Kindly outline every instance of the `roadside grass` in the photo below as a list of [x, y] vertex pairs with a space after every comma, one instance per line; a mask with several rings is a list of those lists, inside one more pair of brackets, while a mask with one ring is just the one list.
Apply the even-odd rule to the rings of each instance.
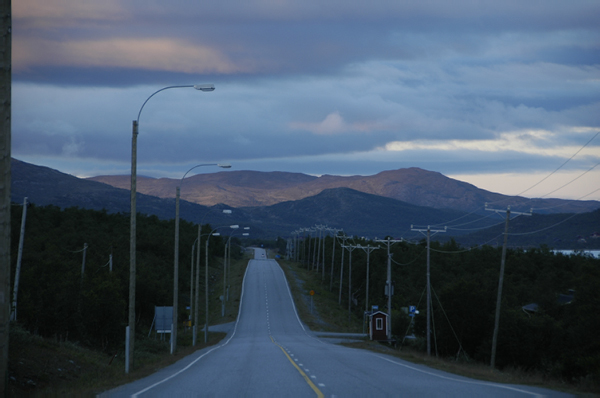
[[[203, 348], [217, 344], [225, 337], [226, 333], [210, 332], [208, 336], [208, 342], [204, 343], [204, 330], [198, 330], [197, 345], [192, 347], [192, 334], [190, 329], [179, 329], [177, 352], [171, 356], [169, 342], [147, 337], [148, 330], [138, 332], [136, 336], [134, 363], [129, 374], [125, 374], [124, 353], [124, 345], [116, 355], [87, 348], [75, 342], [55, 340], [34, 335], [23, 329], [16, 323], [12, 323], [10, 327], [9, 348], [9, 370], [8, 397], [93, 397], [102, 392], [145, 377]], [[230, 285], [229, 294], [230, 301], [226, 303], [226, 317], [221, 316], [222, 307], [219, 298], [223, 292], [222, 262], [217, 261], [214, 268], [209, 269], [210, 274], [216, 276], [214, 286], [210, 291], [209, 320], [211, 325], [229, 322], [237, 318], [242, 282], [249, 257], [245, 256], [241, 260], [231, 260], [231, 271], [228, 280]], [[201, 301], [201, 328], [203, 328], [204, 301], [202, 296]]]
[[[362, 333], [362, 321], [352, 314], [349, 317], [347, 302], [339, 304], [339, 284], [330, 291], [330, 284], [322, 282], [322, 275], [308, 269], [302, 265], [285, 260], [277, 260], [286, 275], [300, 318], [312, 331], [319, 331], [349, 333]], [[312, 313], [310, 291], [315, 292], [312, 296]]]
[[[217, 344], [225, 337], [224, 333], [209, 333], [209, 342], [205, 345], [203, 332], [199, 331], [198, 346], [192, 347], [192, 334], [183, 330], [178, 337], [178, 351], [171, 356], [168, 342], [145, 338], [139, 334], [136, 340], [135, 366], [129, 374], [124, 374], [124, 360], [122, 352], [115, 357], [102, 352], [88, 349], [72, 342], [59, 342], [33, 335], [11, 323], [9, 354], [9, 366], [10, 376], [8, 397], [92, 397], [99, 393], [142, 378], [170, 365], [200, 349]], [[365, 339], [361, 342], [343, 343], [348, 347], [367, 350], [396, 357], [403, 360], [474, 379], [502, 383], [528, 385], [564, 391], [582, 397], [599, 397], [600, 388], [590, 380], [582, 380], [576, 384], [568, 384], [558, 380], [550, 380], [538, 372], [528, 372], [518, 369], [492, 370], [484, 364], [428, 356], [423, 352], [410, 346], [399, 349]], [[333, 292], [321, 280], [321, 275], [307, 269], [300, 264], [278, 259], [280, 265], [286, 275], [300, 318], [312, 331], [330, 331], [352, 333], [362, 333], [362, 320], [352, 314], [349, 320], [347, 302], [339, 304], [339, 286], [333, 286]], [[235, 321], [238, 312], [243, 278], [249, 257], [240, 260], [232, 261], [229, 282], [230, 288], [225, 317], [221, 316], [222, 307], [219, 298], [223, 293], [222, 261], [210, 272], [216, 276], [214, 287], [211, 291], [209, 321], [211, 325]], [[312, 289], [315, 293], [312, 297], [312, 313], [309, 293]]]
[[[600, 397], [600, 387], [590, 379], [579, 380], [575, 383], [567, 383], [562, 380], [552, 379], [537, 371], [528, 371], [518, 368], [506, 368], [502, 370], [493, 370], [486, 364], [452, 358], [442, 358], [428, 355], [423, 351], [416, 348], [417, 344], [410, 344], [400, 348], [395, 348], [385, 343], [381, 343], [365, 339], [361, 342], [350, 342], [341, 344], [351, 348], [370, 350], [377, 353], [389, 355], [416, 364], [423, 365], [450, 373], [478, 380], [507, 384], [519, 384], [551, 389], [566, 392], [581, 397]], [[328, 331], [362, 333], [362, 321], [353, 315], [348, 323], [348, 303], [339, 304], [339, 290], [334, 286], [333, 292], [329, 292], [329, 285], [325, 286], [321, 281], [322, 275], [308, 270], [300, 264], [285, 260], [278, 260], [287, 277], [299, 315], [303, 322], [314, 331]], [[310, 308], [309, 294], [310, 290], [314, 290], [312, 314]]]
[[11, 325], [10, 338], [9, 364], [10, 374], [8, 397], [63, 397], [67, 396], [90, 397], [102, 392], [147, 376], [158, 370], [174, 363], [197, 350], [216, 344], [224, 337], [224, 333], [209, 333], [209, 340], [206, 345], [203, 340], [196, 348], [191, 345], [191, 333], [181, 335], [178, 340], [179, 347], [175, 355], [170, 355], [170, 348], [168, 342], [150, 339], [140, 339], [136, 340], [135, 364], [134, 369], [128, 374], [124, 374], [124, 360], [121, 356], [114, 357], [105, 353], [89, 349], [72, 342], [59, 342], [33, 335], [16, 325]]

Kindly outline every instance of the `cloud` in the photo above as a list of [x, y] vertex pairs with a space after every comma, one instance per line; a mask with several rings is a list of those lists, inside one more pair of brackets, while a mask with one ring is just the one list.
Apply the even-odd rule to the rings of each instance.
[[[92, 24], [104, 23], [122, 21], [134, 17], [134, 14], [128, 11], [121, 0], [104, 0], [100, 2], [73, 0], [20, 0], [12, 3], [12, 17], [19, 27], [26, 30], [39, 29], [48, 29], [69, 28], [75, 26], [80, 26], [85, 23]], [[21, 34], [18, 30], [16, 33]]]
[[35, 40], [27, 39], [23, 41], [16, 39], [13, 63], [16, 72], [44, 62], [48, 66], [64, 66], [90, 68], [112, 68], [116, 67], [157, 70], [195, 74], [207, 74], [211, 73], [226, 74], [237, 72], [248, 72], [240, 69], [218, 51], [207, 47], [197, 46], [177, 40], [161, 39], [130, 39], [124, 38], [104, 40], [78, 40], [63, 42], [50, 41], [41, 38]]
[[[139, 168], [147, 174], [173, 175], [200, 162], [231, 162], [235, 167], [328, 174], [374, 174], [382, 170], [413, 166], [458, 175], [530, 173], [556, 169], [600, 129], [600, 31], [596, 16], [600, 14], [600, 3], [592, 1], [530, 3], [514, 0], [487, 2], [427, 0], [419, 2], [336, 0], [324, 2], [295, 0], [277, 1], [258, 0], [217, 2], [191, 2], [187, 0], [130, 2], [119, 0], [97, 2], [74, 0], [22, 0], [13, 4], [13, 155], [71, 168], [79, 174], [128, 169], [132, 121], [149, 95], [164, 86], [214, 82], [217, 89], [209, 94], [188, 90], [170, 90], [151, 99], [142, 114], [138, 144]], [[598, 145], [593, 142], [568, 165], [583, 170], [598, 160]]]
[[[568, 159], [581, 149], [581, 144], [564, 145], [561, 141], [557, 139], [558, 133], [542, 130], [523, 130], [500, 133], [495, 139], [469, 140], [452, 139], [448, 140], [418, 140], [403, 142], [398, 141], [387, 143], [382, 149], [386, 151], [399, 152], [421, 150], [445, 151], [449, 152], [456, 151], [472, 151], [486, 153], [512, 152], [531, 155], [564, 158]], [[600, 160], [599, 153], [588, 151], [581, 155], [594, 160]], [[589, 136], [588, 129], [574, 129], [569, 133], [573, 134], [577, 131], [585, 131], [585, 136]]]
[[327, 115], [323, 121], [317, 123], [301, 122], [290, 122], [290, 129], [306, 130], [315, 134], [324, 135], [340, 134], [355, 131], [365, 130], [357, 126], [351, 125], [345, 122], [339, 112], [334, 112]]

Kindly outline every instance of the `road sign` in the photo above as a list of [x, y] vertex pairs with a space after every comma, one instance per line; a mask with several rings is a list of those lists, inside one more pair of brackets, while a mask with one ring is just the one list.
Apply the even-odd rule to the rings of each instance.
[[312, 296], [314, 296], [315, 292], [316, 291], [312, 290], [308, 293]]

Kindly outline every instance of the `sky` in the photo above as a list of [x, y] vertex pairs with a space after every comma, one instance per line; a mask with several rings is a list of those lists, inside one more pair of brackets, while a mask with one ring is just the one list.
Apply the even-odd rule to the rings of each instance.
[[[174, 0], [13, 0], [12, 157], [81, 177], [131, 173], [132, 122], [138, 119], [137, 175], [180, 178], [193, 166], [209, 163], [231, 163], [231, 170], [281, 171], [320, 175], [373, 175], [386, 170], [415, 167], [437, 172], [506, 195], [600, 200], [600, 1], [526, 0], [483, 1], [475, 0], [326, 0], [234, 0], [212, 1]], [[161, 88], [213, 83], [216, 90], [206, 93], [189, 87]], [[217, 172], [221, 170], [207, 165], [191, 172]]]

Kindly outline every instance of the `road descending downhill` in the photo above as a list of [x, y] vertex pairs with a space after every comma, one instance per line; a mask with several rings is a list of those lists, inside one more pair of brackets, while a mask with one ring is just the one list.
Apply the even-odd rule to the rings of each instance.
[[145, 378], [103, 393], [99, 397], [373, 397], [569, 397], [570, 395], [546, 389], [525, 386], [490, 383], [462, 377], [403, 361], [394, 357], [363, 350], [348, 348], [317, 339], [299, 320], [284, 273], [276, 261], [267, 258], [264, 249], [255, 249], [254, 258], [249, 262], [244, 279], [238, 319], [226, 338], [218, 345], [200, 350], [173, 365]]

